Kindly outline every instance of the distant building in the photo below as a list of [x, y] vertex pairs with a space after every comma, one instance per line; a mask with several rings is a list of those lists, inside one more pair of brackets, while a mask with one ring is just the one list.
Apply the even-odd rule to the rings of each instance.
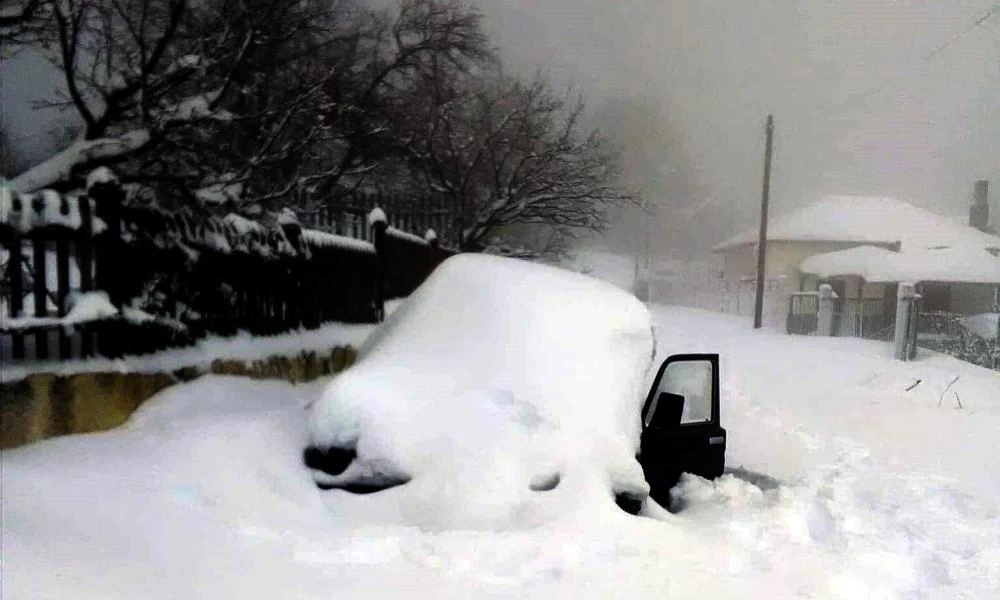
[[[769, 282], [779, 282], [785, 297], [793, 292], [815, 290], [820, 283], [831, 282], [841, 299], [894, 299], [897, 282], [904, 281], [918, 283], [925, 296], [925, 308], [966, 313], [986, 312], [992, 309], [1000, 279], [1000, 237], [990, 233], [988, 196], [985, 182], [977, 182], [975, 200], [971, 208], [968, 226], [894, 198], [881, 197], [829, 196], [769, 222], [765, 276]], [[753, 229], [720, 243], [713, 251], [723, 256], [723, 279], [737, 281], [755, 277], [757, 232]], [[771, 307], [779, 312], [786, 307]]]

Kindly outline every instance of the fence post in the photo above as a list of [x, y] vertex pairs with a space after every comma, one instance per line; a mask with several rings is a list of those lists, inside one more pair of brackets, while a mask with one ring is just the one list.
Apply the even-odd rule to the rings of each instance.
[[440, 240], [435, 230], [428, 228], [424, 235], [424, 239], [429, 243], [429, 264], [426, 265], [424, 271], [421, 275], [418, 285], [422, 284], [430, 275], [442, 261], [442, 252], [440, 246]]
[[[23, 280], [23, 255], [22, 238], [19, 230], [15, 227], [13, 231], [10, 248], [8, 272], [9, 270], [11, 295], [10, 302], [10, 309], [11, 317], [16, 318], [22, 316], [24, 295]], [[12, 359], [23, 359], [25, 355], [24, 338], [22, 334], [15, 330], [12, 337]], [[14, 191], [12, 204], [15, 211], [23, 210], [22, 199]]]
[[376, 268], [374, 305], [376, 322], [384, 321], [385, 285], [387, 270], [387, 258], [385, 248], [386, 232], [388, 225], [385, 213], [382, 209], [376, 206], [368, 215], [368, 220], [371, 227], [373, 240], [376, 251]]
[[838, 296], [830, 284], [821, 284], [819, 287], [817, 320], [817, 335], [829, 337], [834, 335], [833, 327], [834, 321], [834, 310], [836, 301]]
[[897, 292], [897, 304], [894, 339], [894, 357], [899, 360], [905, 361], [910, 358], [910, 348], [911, 326], [915, 330], [915, 323], [916, 316], [913, 309], [916, 296], [915, 284], [899, 282]]
[[992, 368], [995, 370], [1000, 370], [1000, 285], [995, 287], [994, 292], [995, 296], [993, 312], [997, 321], [994, 333], [994, 354], [992, 364]]
[[[58, 316], [65, 317], [68, 312], [68, 297], [70, 293], [69, 258], [70, 251], [69, 232], [60, 231], [56, 243], [57, 299]], [[64, 327], [59, 330], [59, 357], [64, 360], [69, 359], [71, 354], [71, 340]], [[68, 198], [62, 195], [60, 203], [60, 212], [64, 215], [69, 213]]]
[[[106, 223], [107, 229], [98, 236], [95, 259], [96, 275], [96, 288], [106, 292], [113, 306], [120, 310], [124, 302], [121, 283], [124, 251], [121, 234], [121, 212], [124, 199], [124, 191], [117, 179], [108, 169], [98, 169], [88, 177], [87, 195], [94, 199], [96, 215]], [[99, 335], [98, 341], [99, 351], [106, 356], [115, 357], [122, 355], [123, 340], [118, 328], [105, 325]]]
[[[45, 230], [36, 228], [31, 233], [33, 277], [33, 289], [34, 313], [36, 317], [44, 317], [49, 316], [48, 310], [47, 241]], [[49, 358], [48, 347], [48, 330], [41, 328], [35, 332], [35, 359], [44, 360]], [[32, 200], [31, 210], [37, 213], [39, 221], [44, 222], [44, 200], [42, 195], [36, 195]]]
[[918, 325], [920, 317], [920, 302], [921, 296], [918, 291], [910, 302], [910, 315], [907, 336], [907, 360], [912, 360], [916, 358], [917, 352], [917, 347]]
[[[83, 195], [78, 198], [81, 224], [78, 234], [76, 251], [77, 265], [80, 276], [80, 292], [88, 292], [93, 290], [93, 221], [91, 199], [88, 195]], [[80, 335], [81, 339], [81, 357], [90, 357], [93, 353], [93, 339], [92, 332], [89, 327], [82, 327]]]

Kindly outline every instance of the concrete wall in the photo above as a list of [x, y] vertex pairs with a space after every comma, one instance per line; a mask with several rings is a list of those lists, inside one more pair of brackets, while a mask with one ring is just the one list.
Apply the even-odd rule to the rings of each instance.
[[206, 368], [190, 368], [168, 373], [87, 373], [65, 376], [49, 374], [34, 374], [23, 380], [0, 384], [0, 448], [9, 448], [60, 435], [107, 430], [123, 424], [140, 405], [160, 391], [170, 386], [197, 378], [206, 373], [247, 376], [252, 378], [285, 380], [294, 383], [305, 382], [342, 371], [355, 362], [355, 350], [349, 347], [338, 347], [327, 353], [305, 352], [293, 357], [278, 356], [256, 361], [216, 361]]

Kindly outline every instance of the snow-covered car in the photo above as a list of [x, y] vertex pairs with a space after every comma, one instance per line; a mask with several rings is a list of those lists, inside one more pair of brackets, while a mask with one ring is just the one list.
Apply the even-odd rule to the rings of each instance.
[[444, 262], [362, 345], [355, 365], [335, 379], [310, 409], [311, 443], [304, 456], [318, 486], [334, 491], [323, 499], [336, 511], [368, 514], [379, 523], [395, 521], [433, 528], [482, 528], [528, 526], [551, 520], [581, 505], [621, 506], [635, 512], [650, 493], [661, 502], [681, 470], [711, 476], [721, 474], [726, 434], [719, 426], [718, 357], [709, 355], [670, 357], [656, 373], [650, 393], [646, 392], [655, 350], [651, 318], [645, 306], [633, 296], [609, 284], [565, 270], [517, 260], [478, 255], [459, 255]]

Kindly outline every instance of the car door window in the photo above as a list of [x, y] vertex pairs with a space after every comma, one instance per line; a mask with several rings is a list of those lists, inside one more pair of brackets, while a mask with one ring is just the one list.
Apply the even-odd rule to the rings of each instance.
[[657, 427], [658, 415], [661, 420], [670, 419], [668, 407], [657, 407], [662, 393], [674, 394], [684, 397], [683, 408], [681, 412], [680, 426], [711, 422], [712, 415], [713, 364], [706, 360], [685, 360], [668, 364], [661, 378], [652, 400], [653, 404], [646, 417], [645, 425]]

